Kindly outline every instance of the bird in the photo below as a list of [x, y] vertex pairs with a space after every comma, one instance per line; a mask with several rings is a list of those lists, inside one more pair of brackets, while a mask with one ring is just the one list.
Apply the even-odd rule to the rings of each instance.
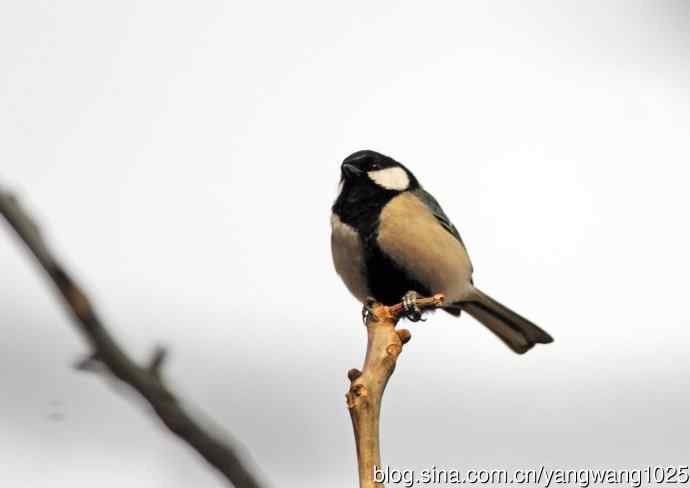
[[443, 310], [458, 318], [463, 310], [486, 327], [516, 353], [523, 354], [537, 344], [549, 344], [554, 340], [547, 332], [483, 292], [474, 285], [472, 264], [461, 236], [436, 199], [424, 189], [413, 173], [405, 166], [392, 158], [371, 150], [360, 150], [343, 159], [337, 198], [332, 206], [331, 223], [331, 250], [335, 270], [351, 293], [363, 306], [363, 315], [370, 311], [373, 303], [391, 305], [402, 302], [405, 316], [413, 322], [424, 320], [416, 301], [419, 296], [444, 295]]

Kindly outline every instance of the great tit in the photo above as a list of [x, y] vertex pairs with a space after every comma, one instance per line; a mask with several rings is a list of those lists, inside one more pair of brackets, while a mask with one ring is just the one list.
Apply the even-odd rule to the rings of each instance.
[[363, 150], [351, 154], [342, 163], [339, 193], [332, 208], [331, 227], [331, 247], [335, 268], [349, 290], [365, 307], [373, 301], [387, 305], [403, 302], [408, 318], [414, 321], [422, 319], [415, 301], [417, 294], [428, 296], [442, 292], [445, 298], [443, 310], [457, 317], [464, 310], [484, 325], [517, 354], [525, 353], [537, 343], [545, 344], [553, 342], [552, 337], [536, 325], [498, 302], [475, 287], [472, 280], [473, 267], [460, 235], [435, 198], [422, 187], [416, 177], [402, 164], [375, 151]]

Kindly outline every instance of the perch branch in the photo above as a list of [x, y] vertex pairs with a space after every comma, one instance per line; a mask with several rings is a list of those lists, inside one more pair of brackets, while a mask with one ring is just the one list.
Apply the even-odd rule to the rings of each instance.
[[[379, 433], [380, 408], [385, 387], [394, 371], [398, 356], [402, 351], [402, 346], [410, 340], [412, 334], [406, 329], [395, 330], [395, 326], [403, 310], [402, 304], [387, 306], [378, 304], [373, 306], [373, 313], [369, 315], [367, 322], [367, 350], [362, 371], [353, 368], [347, 373], [351, 383], [346, 399], [352, 421], [357, 451], [360, 488], [368, 488], [383, 487], [382, 483], [375, 482], [373, 476], [374, 467], [381, 467]], [[417, 303], [420, 309], [428, 309], [440, 307], [443, 302], [443, 294], [427, 298], [418, 299]]]
[[54, 256], [34, 222], [18, 203], [14, 196], [0, 187], [0, 212], [34, 256], [56, 286], [65, 301], [77, 327], [94, 352], [77, 366], [86, 370], [95, 363], [102, 363], [117, 378], [130, 386], [144, 398], [169, 430], [199, 453], [209, 464], [215, 468], [234, 486], [240, 488], [257, 488], [261, 486], [255, 476], [242, 461], [232, 445], [197, 422], [162, 381], [160, 375], [166, 355], [165, 349], [158, 347], [148, 365], [142, 367], [133, 360], [129, 356], [106, 329], [87, 297]]

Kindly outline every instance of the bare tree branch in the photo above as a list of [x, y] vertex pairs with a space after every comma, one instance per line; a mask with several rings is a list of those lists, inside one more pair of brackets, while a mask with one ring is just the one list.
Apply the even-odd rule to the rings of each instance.
[[[381, 466], [379, 431], [381, 402], [387, 384], [394, 371], [398, 357], [402, 351], [402, 346], [410, 340], [412, 334], [406, 329], [396, 330], [395, 327], [403, 308], [401, 303], [389, 307], [378, 304], [373, 306], [373, 313], [369, 314], [367, 322], [367, 348], [363, 370], [351, 369], [348, 373], [351, 385], [346, 398], [353, 426], [357, 451], [360, 488], [373, 488], [384, 487], [382, 483], [374, 482], [373, 469]], [[434, 297], [418, 299], [417, 303], [420, 309], [437, 308], [443, 304], [443, 295], [435, 295]]]
[[234, 486], [240, 488], [259, 488], [261, 485], [253, 473], [243, 462], [233, 446], [226, 440], [206, 429], [190, 415], [161, 380], [160, 371], [166, 356], [165, 348], [157, 348], [149, 364], [145, 367], [140, 366], [131, 359], [106, 329], [87, 297], [55, 258], [34, 222], [21, 207], [14, 196], [0, 187], [0, 212], [34, 256], [61, 293], [73, 317], [75, 325], [92, 347], [94, 352], [78, 366], [88, 370], [90, 364], [97, 361], [105, 365], [112, 374], [135, 390], [145, 399], [168, 429], [198, 452], [209, 464], [215, 468]]

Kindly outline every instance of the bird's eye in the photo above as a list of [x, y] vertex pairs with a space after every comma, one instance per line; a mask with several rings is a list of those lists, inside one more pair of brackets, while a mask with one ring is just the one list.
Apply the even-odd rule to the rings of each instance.
[[376, 170], [380, 169], [380, 165], [377, 163], [372, 163], [371, 166], [371, 170]]

